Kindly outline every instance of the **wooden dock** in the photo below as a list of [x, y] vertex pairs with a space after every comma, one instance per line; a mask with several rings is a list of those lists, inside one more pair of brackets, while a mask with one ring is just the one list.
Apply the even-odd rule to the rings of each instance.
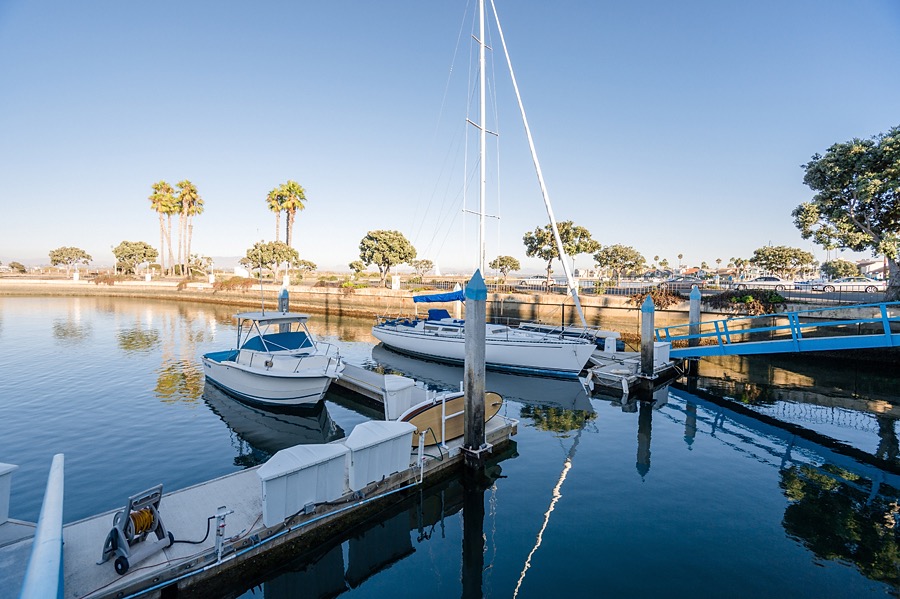
[[[124, 575], [117, 574], [112, 560], [100, 563], [104, 542], [113, 524], [115, 510], [65, 525], [63, 529], [63, 549], [64, 597], [74, 599], [177, 596], [184, 597], [202, 591], [207, 594], [211, 586], [228, 589], [239, 581], [266, 571], [272, 565], [317, 545], [420, 489], [457, 475], [463, 462], [462, 437], [447, 442], [446, 448], [431, 448], [420, 456], [418, 448], [411, 448], [408, 469], [395, 473], [354, 492], [346, 492], [339, 500], [307, 505], [301, 512], [271, 526], [264, 525], [262, 487], [258, 466], [163, 495], [159, 508], [161, 519], [177, 541], [191, 541], [195, 543], [178, 542], [131, 566]], [[382, 375], [354, 367], [339, 385], [372, 401], [383, 401], [384, 385]], [[32, 543], [31, 537], [0, 546], [0, 572], [23, 574]], [[501, 451], [517, 431], [518, 421], [499, 415], [486, 424], [486, 439], [495, 452]], [[216, 548], [216, 514], [228, 510], [219, 553]], [[21, 579], [7, 581], [2, 593], [15, 597], [22, 583]]]

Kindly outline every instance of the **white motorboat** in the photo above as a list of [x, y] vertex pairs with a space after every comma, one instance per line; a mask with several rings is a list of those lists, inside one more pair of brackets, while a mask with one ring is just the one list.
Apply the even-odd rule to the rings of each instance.
[[289, 312], [250, 312], [237, 314], [238, 323], [236, 349], [207, 353], [202, 358], [206, 379], [237, 399], [266, 406], [314, 404], [322, 399], [331, 383], [340, 373], [343, 367], [339, 352], [334, 345], [315, 340], [306, 325], [309, 315]]

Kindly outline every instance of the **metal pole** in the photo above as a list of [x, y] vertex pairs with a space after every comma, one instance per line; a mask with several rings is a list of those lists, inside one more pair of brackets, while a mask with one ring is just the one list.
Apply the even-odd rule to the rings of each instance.
[[655, 306], [650, 294], [645, 299], [641, 307], [641, 372], [644, 377], [652, 377], [654, 372], [654, 353], [655, 331], [654, 327], [655, 311]]
[[485, 445], [485, 383], [485, 348], [486, 326], [486, 307], [487, 289], [480, 270], [474, 273], [465, 290], [466, 306], [464, 383], [465, 397], [465, 419], [464, 444], [467, 466], [479, 469], [484, 463], [480, 452]]
[[[689, 334], [691, 337], [688, 342], [689, 347], [697, 347], [700, 343], [699, 334], [700, 336], [701, 308], [700, 304], [701, 296], [701, 292], [697, 286], [693, 286], [690, 294], [689, 313]], [[687, 373], [690, 376], [696, 376], [698, 372], [698, 358], [688, 358]]]
[[42, 599], [54, 597], [63, 598], [63, 532], [62, 528], [64, 485], [64, 454], [56, 454], [53, 458], [40, 514], [36, 528], [30, 557], [24, 578], [19, 599]]

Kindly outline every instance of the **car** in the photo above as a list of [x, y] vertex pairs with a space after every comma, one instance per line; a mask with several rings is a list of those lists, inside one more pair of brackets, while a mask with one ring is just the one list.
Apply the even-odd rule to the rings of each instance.
[[772, 289], [779, 291], [795, 287], [793, 282], [777, 276], [770, 275], [757, 277], [753, 279], [744, 281], [739, 281], [733, 284], [733, 288], [738, 290], [755, 289]]
[[690, 291], [695, 285], [700, 289], [705, 289], [707, 285], [707, 281], [696, 277], [688, 276], [676, 276], [668, 279], [657, 284], [657, 288], [662, 290], [685, 291]]
[[819, 278], [820, 279], [814, 279], [794, 282], [794, 290], [801, 290], [810, 291], [813, 285], [818, 284], [825, 284], [827, 280]]
[[888, 286], [884, 280], [877, 280], [862, 276], [852, 276], [840, 278], [832, 281], [812, 284], [812, 289], [816, 291], [832, 292], [837, 291], [863, 291], [867, 293], [884, 292]]

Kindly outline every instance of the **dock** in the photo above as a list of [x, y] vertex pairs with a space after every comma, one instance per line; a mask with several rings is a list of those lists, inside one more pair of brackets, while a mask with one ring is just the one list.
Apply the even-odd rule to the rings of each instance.
[[[228, 589], [228, 585], [266, 571], [273, 565], [314, 547], [420, 490], [459, 474], [463, 460], [462, 437], [423, 450], [410, 441], [416, 428], [408, 423], [384, 420], [361, 423], [345, 439], [321, 445], [301, 445], [279, 451], [265, 464], [161, 495], [157, 512], [168, 534], [158, 540], [153, 534], [131, 546], [134, 555], [142, 554], [120, 574], [118, 560], [102, 561], [106, 538], [111, 532], [118, 509], [63, 525], [63, 598], [80, 599], [187, 596], [201, 591], [207, 595], [215, 588]], [[5, 578], [1, 597], [18, 597], [33, 541], [33, 525], [9, 520], [0, 526], [0, 570]], [[353, 366], [337, 385], [370, 401], [383, 403], [389, 386], [383, 375]], [[494, 453], [501, 452], [517, 432], [518, 421], [499, 414], [485, 424], [485, 441]], [[298, 498], [283, 489], [302, 489]], [[304, 465], [294, 466], [308, 456]]]

